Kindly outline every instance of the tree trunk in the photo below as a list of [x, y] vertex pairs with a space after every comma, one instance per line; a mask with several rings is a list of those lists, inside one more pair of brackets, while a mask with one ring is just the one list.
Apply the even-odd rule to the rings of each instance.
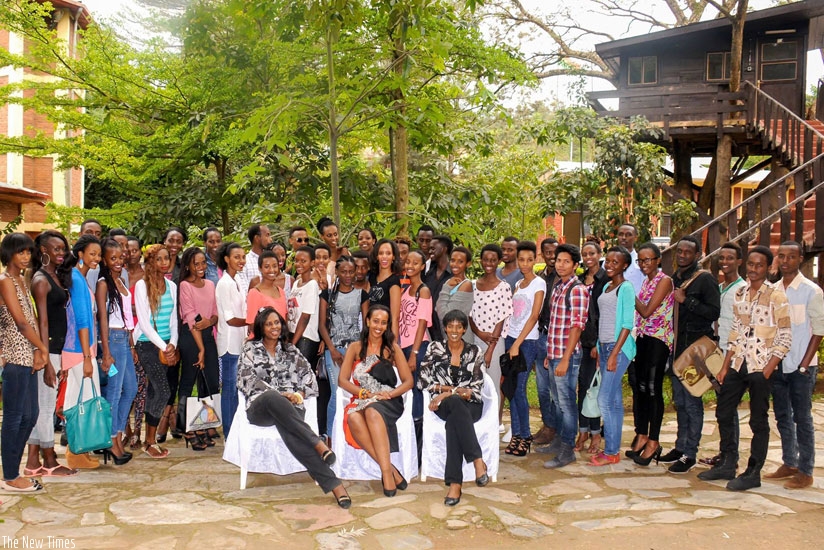
[[674, 188], [680, 193], [686, 197], [692, 198], [694, 196], [691, 169], [691, 153], [689, 145], [686, 142], [678, 140], [675, 145], [675, 149], [673, 157], [674, 165]]
[[[716, 157], [713, 157], [709, 166], [707, 174], [698, 196], [698, 208], [712, 217], [717, 168], [717, 162]], [[691, 230], [697, 230], [702, 224], [698, 219]]]
[[[403, 90], [399, 87], [392, 91], [393, 100], [398, 104], [396, 123], [390, 135], [392, 140], [391, 152], [395, 189], [395, 218], [401, 222], [398, 232], [402, 236], [407, 236], [409, 229], [408, 209], [409, 205], [408, 164], [408, 135], [404, 120], [406, 113], [406, 108]], [[393, 10], [394, 17], [390, 20], [390, 34], [393, 38], [393, 71], [399, 79], [403, 79], [406, 53], [403, 27], [405, 15], [399, 10]]]
[[748, 4], [748, 0], [739, 0], [736, 11], [734, 16], [730, 18], [732, 27], [731, 48], [731, 71], [729, 85], [730, 92], [736, 92], [740, 89], [741, 73], [741, 65], [743, 42], [743, 35], [744, 25]]
[[334, 67], [334, 58], [332, 44], [332, 34], [331, 29], [327, 33], [326, 46], [329, 99], [329, 118], [328, 122], [329, 130], [330, 156], [330, 173], [332, 197], [333, 219], [336, 225], [340, 228], [340, 193], [338, 159], [338, 124], [336, 110], [336, 91]]
[[[716, 217], [721, 215], [730, 209], [731, 203], [731, 157], [733, 141], [732, 137], [728, 134], [724, 134], [717, 144], [716, 155], [716, 171], [714, 195], [714, 211], [713, 215]], [[727, 220], [721, 220], [719, 225], [722, 233], [722, 240], [726, 240]]]

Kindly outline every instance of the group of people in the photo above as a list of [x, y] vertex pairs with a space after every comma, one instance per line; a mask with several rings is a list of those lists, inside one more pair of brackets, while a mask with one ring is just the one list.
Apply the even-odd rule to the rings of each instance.
[[[306, 227], [290, 228], [287, 245], [273, 242], [270, 227], [259, 223], [248, 228], [249, 252], [211, 226], [202, 235], [203, 247], [186, 247], [187, 231], [173, 226], [159, 243], [142, 248], [139, 240], [115, 229], [104, 236], [97, 220], [86, 220], [73, 247], [58, 231], [47, 230], [34, 239], [16, 232], [2, 239], [3, 274], [0, 278], [0, 323], [4, 361], [3, 488], [12, 491], [42, 490], [41, 477], [70, 475], [99, 464], [94, 456], [67, 451], [67, 465], [56, 462], [54, 419], [58, 381], [65, 385], [65, 409], [100, 391], [112, 408], [111, 447], [101, 454], [121, 466], [139, 449], [155, 460], [168, 457], [167, 432], [198, 452], [215, 445], [217, 430], [187, 429], [187, 397], [220, 394], [223, 438], [228, 436], [242, 394], [250, 424], [276, 427], [288, 448], [325, 492], [332, 492], [341, 508], [352, 502], [331, 467], [337, 461], [329, 440], [336, 422], [344, 423], [347, 443], [362, 449], [378, 464], [386, 497], [408, 486], [389, 456], [399, 448], [396, 424], [404, 410], [403, 394], [411, 390], [412, 414], [420, 442], [425, 392], [430, 392], [429, 409], [446, 422], [445, 505], [460, 502], [463, 460], [474, 465], [477, 485], [487, 485], [489, 477], [472, 424], [480, 418], [485, 372], [510, 402], [511, 426], [506, 454], [525, 457], [532, 447], [547, 455], [546, 468], [559, 468], [577, 460], [576, 451], [589, 453], [593, 467], [619, 462], [623, 419], [622, 377], [628, 370], [636, 435], [626, 455], [642, 467], [654, 460], [671, 464], [668, 471], [683, 474], [696, 464], [704, 404], [671, 375], [678, 425], [676, 447], [663, 455], [659, 437], [664, 408], [662, 387], [668, 364], [704, 335], [715, 339], [725, 353], [717, 411], [722, 447], [701, 479], [730, 479], [729, 489], [757, 487], [767, 450], [769, 397], [772, 393], [784, 451], [784, 465], [771, 476], [789, 478], [788, 488], [811, 485], [814, 447], [810, 399], [815, 377], [815, 352], [824, 332], [822, 290], [799, 273], [801, 245], [785, 242], [777, 253], [782, 282], [766, 281], [774, 254], [766, 247], [753, 247], [744, 258], [737, 244], [725, 244], [719, 257], [722, 282], [699, 266], [701, 243], [689, 236], [676, 243], [678, 271], [670, 278], [661, 269], [661, 250], [650, 242], [635, 248], [638, 230], [630, 224], [620, 226], [616, 245], [604, 250], [595, 239], [579, 247], [547, 238], [539, 244], [510, 237], [480, 249], [481, 275], [474, 281], [467, 275], [474, 253], [427, 226], [420, 227], [414, 243], [404, 238], [380, 239], [368, 227], [358, 232], [355, 252], [340, 244], [339, 227], [326, 217], [316, 224], [318, 241], [312, 246]], [[746, 471], [736, 477], [738, 458], [737, 408], [745, 390], [750, 392], [753, 449]], [[532, 436], [526, 389], [530, 370], [535, 368], [542, 427]], [[306, 425], [304, 400], [317, 396], [318, 426]], [[343, 418], [336, 418], [335, 395], [339, 387], [352, 395]], [[29, 450], [22, 477], [18, 469], [27, 442]], [[745, 259], [747, 281], [738, 274]], [[535, 272], [540, 257], [546, 266]]]

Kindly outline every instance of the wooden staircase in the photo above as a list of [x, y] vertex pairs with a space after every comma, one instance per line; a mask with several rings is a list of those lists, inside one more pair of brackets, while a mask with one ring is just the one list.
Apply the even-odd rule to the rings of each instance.
[[[722, 244], [729, 241], [736, 242], [744, 248], [756, 244], [775, 247], [781, 242], [793, 239], [803, 244], [806, 255], [824, 253], [824, 124], [818, 121], [806, 121], [797, 116], [776, 100], [745, 80], [742, 84], [742, 91], [746, 96], [747, 129], [761, 139], [764, 151], [769, 151], [789, 168], [790, 172], [756, 192], [732, 208], [706, 223], [692, 234], [704, 244], [705, 256], [703, 262], [708, 263], [717, 255]], [[664, 251], [664, 267], [673, 266], [675, 242]]]

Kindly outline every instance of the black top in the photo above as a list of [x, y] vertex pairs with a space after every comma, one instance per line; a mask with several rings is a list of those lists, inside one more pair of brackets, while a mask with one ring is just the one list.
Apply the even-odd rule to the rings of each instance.
[[[433, 311], [436, 310], [437, 301], [443, 286], [452, 276], [452, 272], [447, 265], [440, 277], [437, 276], [437, 266], [436, 262], [432, 261], [429, 269], [422, 278], [422, 282], [428, 287], [431, 292]], [[432, 315], [432, 325], [429, 329], [430, 339], [433, 341], [442, 339], [442, 332], [439, 315]]]
[[[598, 299], [602, 292], [609, 278], [602, 266], [595, 274], [590, 296], [587, 322], [580, 338], [580, 342], [583, 347], [592, 348], [597, 344], [598, 338], [598, 324], [600, 316], [598, 305]], [[586, 279], [586, 271], [579, 276], [579, 280], [584, 284]]]
[[[687, 347], [703, 336], [715, 338], [713, 325], [720, 316], [720, 292], [718, 283], [715, 277], [709, 272], [699, 274], [689, 285], [686, 290], [686, 298], [683, 304], [674, 304], [678, 309], [678, 324], [675, 328], [676, 336], [676, 346], [673, 357], [677, 358]], [[682, 273], [676, 272], [672, 277], [674, 287], [679, 288], [692, 277], [698, 268], [697, 264]]]
[[61, 354], [64, 346], [67, 329], [67, 324], [66, 307], [68, 299], [68, 292], [64, 289], [44, 270], [40, 268], [39, 272], [45, 276], [50, 285], [50, 289], [46, 296], [46, 307], [48, 319], [49, 339], [48, 345], [50, 354]]
[[394, 274], [388, 277], [381, 282], [378, 282], [375, 275], [370, 275], [370, 283], [371, 287], [369, 293], [370, 304], [378, 304], [383, 305], [388, 308], [391, 308], [390, 303], [390, 288], [397, 285], [400, 289], [400, 280], [398, 276]]
[[545, 333], [547, 332], [549, 322], [551, 314], [551, 298], [553, 289], [558, 280], [557, 274], [554, 269], [549, 273], [543, 272], [538, 275], [546, 281], [546, 290], [543, 303], [538, 322], [539, 331]]

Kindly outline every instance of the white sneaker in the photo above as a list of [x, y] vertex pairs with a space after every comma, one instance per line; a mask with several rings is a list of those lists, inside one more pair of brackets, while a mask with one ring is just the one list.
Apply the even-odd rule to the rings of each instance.
[[504, 434], [506, 432], [506, 428], [504, 424], [503, 423], [499, 425], [498, 430], [500, 434]]
[[512, 435], [512, 431], [511, 426], [509, 429], [503, 437], [502, 440], [503, 443], [508, 443], [511, 441]]

